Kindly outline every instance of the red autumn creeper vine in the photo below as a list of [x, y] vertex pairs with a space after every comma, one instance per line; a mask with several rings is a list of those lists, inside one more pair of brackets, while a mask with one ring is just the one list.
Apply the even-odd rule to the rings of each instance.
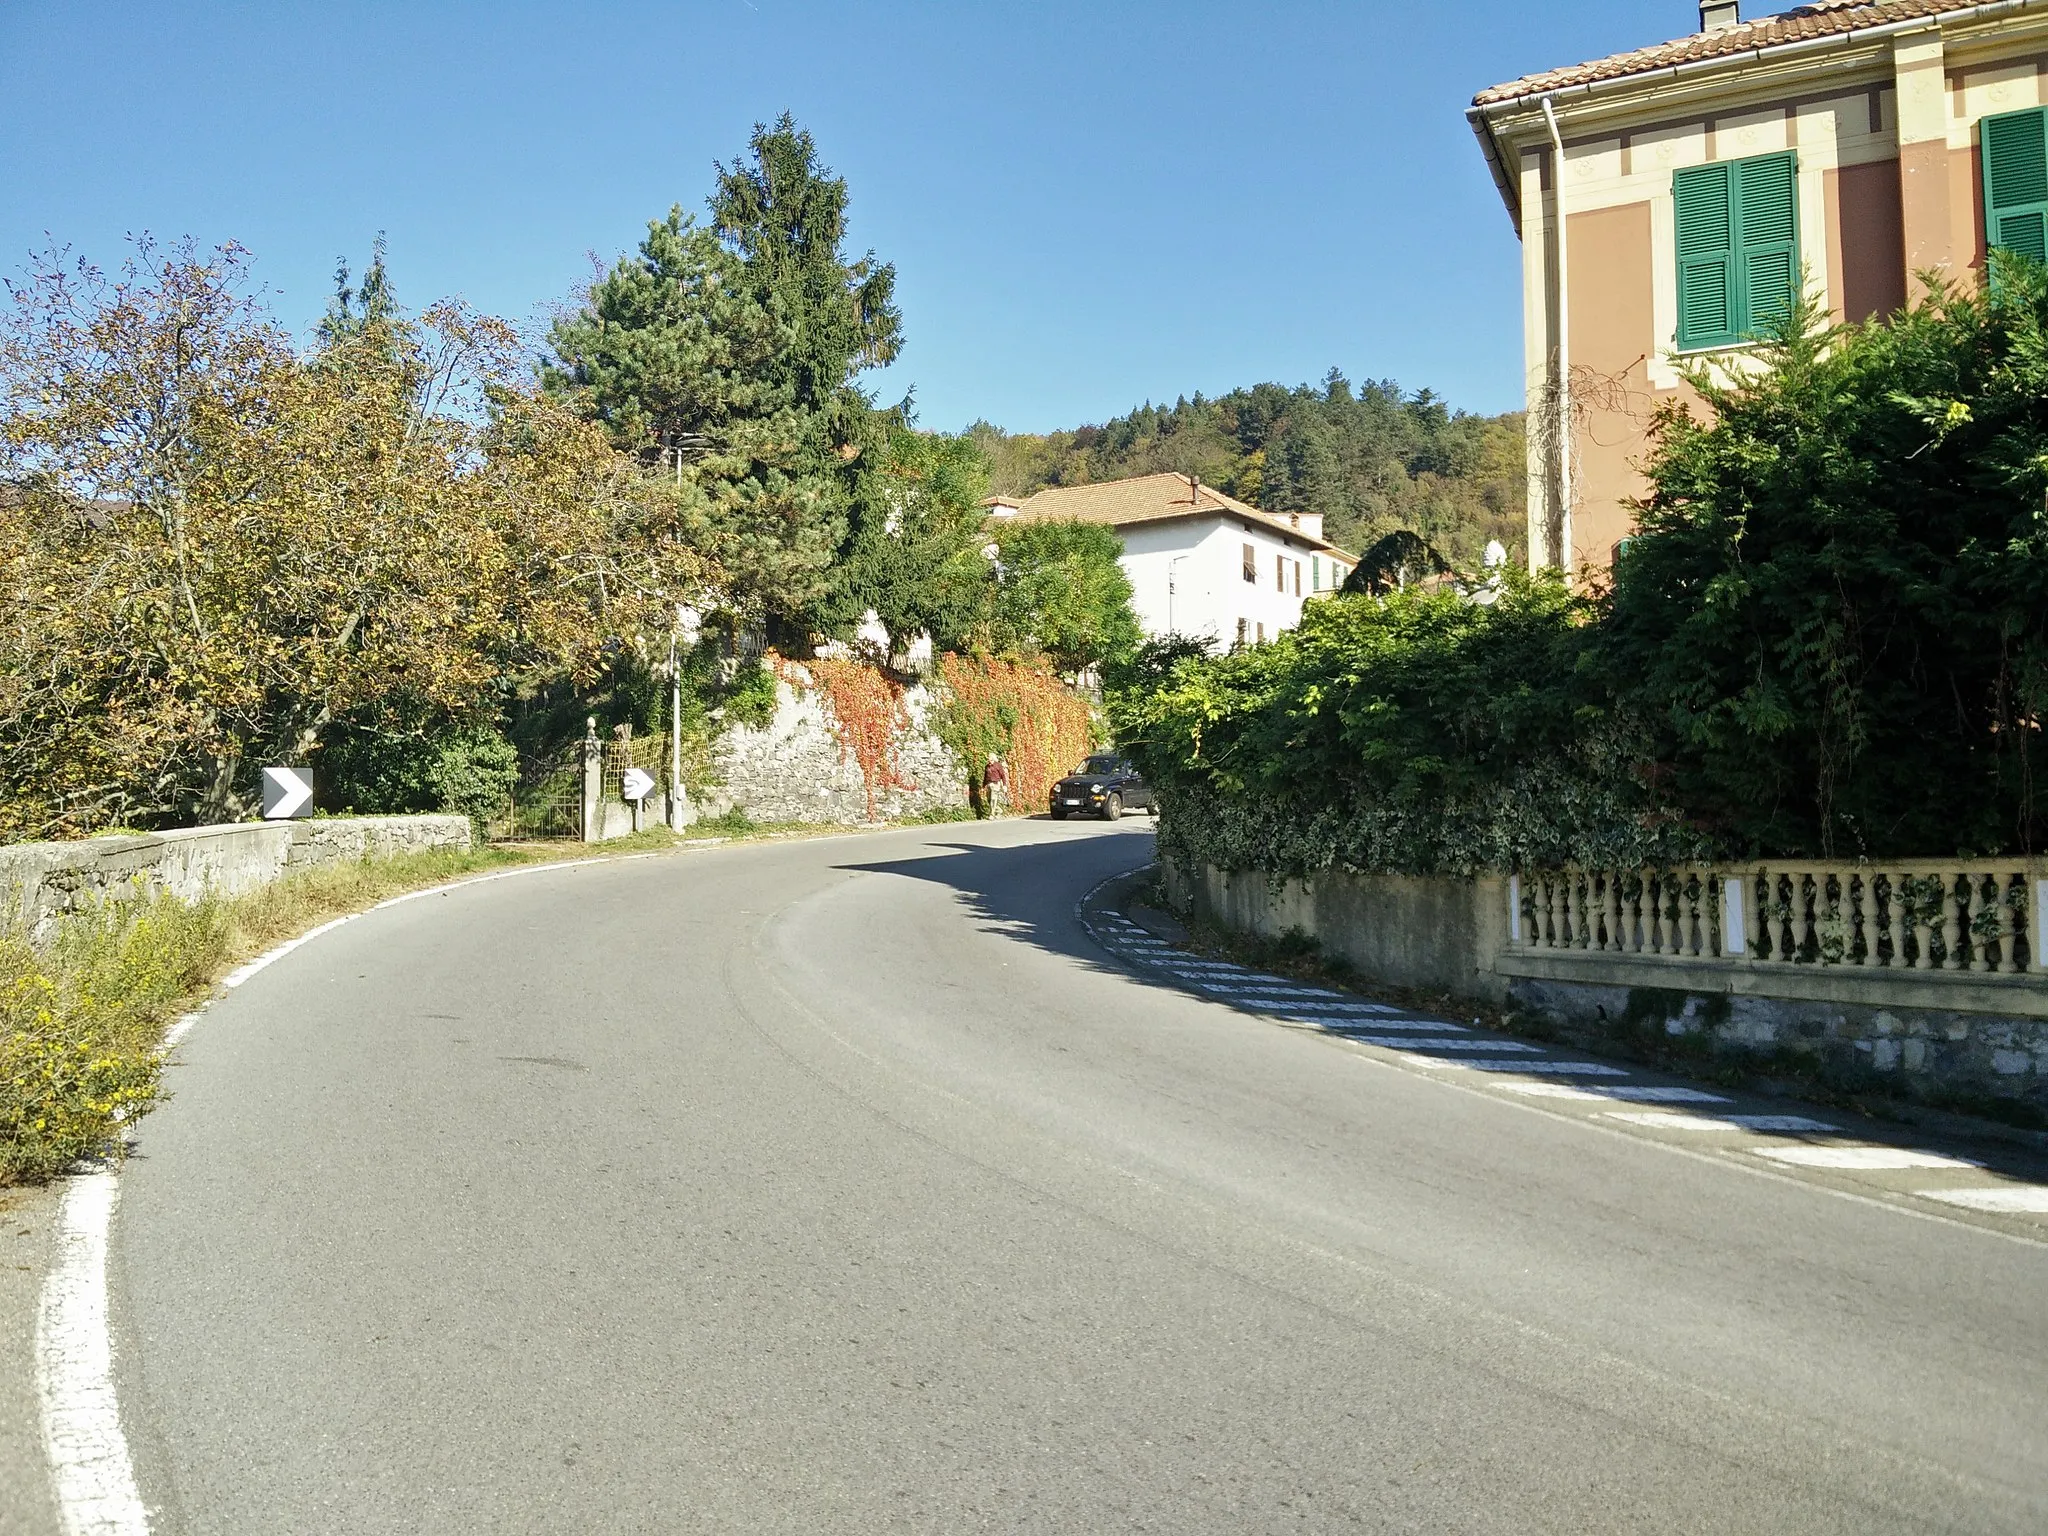
[[940, 670], [948, 699], [933, 718], [940, 734], [961, 758], [974, 782], [991, 754], [1003, 760], [1008, 768], [1014, 805], [1025, 809], [1044, 806], [1053, 783], [1091, 750], [1096, 737], [1089, 703], [1060, 682], [1045, 665], [947, 654], [941, 659]]
[[902, 691], [876, 668], [850, 660], [820, 658], [804, 665], [828, 700], [844, 762], [850, 755], [862, 771], [867, 820], [875, 821], [877, 793], [884, 788], [916, 789], [898, 770], [895, 753], [896, 738], [910, 723]]

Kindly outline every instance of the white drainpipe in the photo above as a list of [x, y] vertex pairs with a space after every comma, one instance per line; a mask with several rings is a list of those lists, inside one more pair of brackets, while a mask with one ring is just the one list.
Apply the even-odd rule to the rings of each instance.
[[1551, 95], [1540, 101], [1553, 147], [1552, 182], [1557, 260], [1557, 356], [1558, 378], [1556, 402], [1557, 486], [1559, 501], [1559, 563], [1568, 580], [1572, 572], [1572, 490], [1571, 467], [1572, 437], [1570, 371], [1568, 262], [1565, 202], [1565, 150]]

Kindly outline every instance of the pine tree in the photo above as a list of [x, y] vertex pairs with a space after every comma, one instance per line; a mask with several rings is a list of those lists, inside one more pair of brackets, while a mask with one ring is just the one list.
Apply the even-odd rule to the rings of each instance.
[[894, 361], [902, 346], [900, 315], [893, 298], [895, 270], [869, 253], [851, 262], [845, 256], [847, 184], [819, 163], [813, 138], [786, 113], [771, 126], [757, 124], [750, 140], [751, 159], [719, 165], [717, 188], [710, 201], [714, 229], [740, 259], [756, 299], [779, 312], [796, 336], [779, 365], [794, 405], [840, 422], [869, 403], [853, 384], [860, 372]]
[[908, 403], [882, 412], [856, 382], [862, 371], [891, 362], [901, 348], [900, 317], [893, 301], [894, 269], [869, 255], [849, 261], [844, 253], [848, 188], [819, 163], [814, 140], [786, 114], [773, 125], [756, 125], [747, 156], [718, 167], [709, 228], [697, 229], [677, 209], [591, 290], [583, 310], [556, 322], [546, 382], [556, 392], [574, 394], [619, 443], [703, 491], [707, 537], [728, 579], [725, 595], [733, 605], [766, 621], [775, 642], [801, 654], [819, 633], [848, 634], [868, 611], [854, 592], [847, 565], [857, 544], [874, 551], [894, 505], [887, 470], [892, 433], [909, 425]]
[[403, 317], [386, 269], [387, 235], [381, 230], [373, 241], [372, 258], [359, 287], [352, 288], [349, 268], [345, 257], [337, 259], [334, 294], [315, 332], [322, 346], [330, 346], [381, 327], [395, 327]]

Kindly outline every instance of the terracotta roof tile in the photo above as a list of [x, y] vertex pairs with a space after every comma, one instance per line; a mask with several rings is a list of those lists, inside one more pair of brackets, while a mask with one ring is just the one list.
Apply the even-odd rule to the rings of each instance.
[[1983, 0], [1816, 0], [1784, 13], [1521, 78], [1478, 93], [1473, 104], [1481, 108], [1599, 81], [1618, 79], [1679, 64], [1735, 56], [1761, 48], [1806, 39], [1853, 32], [1868, 27], [1971, 9]]
[[1013, 516], [1020, 520], [1073, 520], [1103, 523], [1118, 527], [1208, 513], [1234, 514], [1317, 548], [1345, 552], [1289, 523], [1285, 517], [1268, 514], [1219, 491], [1179, 473], [1167, 472], [1099, 483], [1045, 489], [1025, 499]]

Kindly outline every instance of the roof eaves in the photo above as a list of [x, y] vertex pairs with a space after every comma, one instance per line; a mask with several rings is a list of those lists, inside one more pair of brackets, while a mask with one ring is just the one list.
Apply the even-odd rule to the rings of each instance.
[[[1522, 221], [1518, 186], [1509, 171], [1495, 129], [1495, 113], [1545, 100], [1559, 102], [1613, 89], [1642, 89], [1661, 80], [1673, 81], [1873, 39], [1897, 33], [2027, 9], [2040, 0], [1872, 0], [1854, 6], [1829, 6], [1824, 2], [1727, 30], [1746, 34], [1744, 46], [1656, 62], [1693, 42], [1699, 35], [1524, 77], [1477, 93], [1466, 112], [1503, 201], [1519, 235]], [[1859, 9], [1879, 13], [1870, 19], [1784, 37], [1757, 36], [1773, 24], [1795, 16], [1826, 20]], [[1616, 65], [1638, 54], [1645, 56], [1642, 66], [1601, 73], [1602, 66]]]
[[1478, 111], [1623, 84], [1638, 84], [1665, 74], [1691, 74], [1701, 70], [1718, 69], [1866, 37], [2030, 7], [2037, 0], [1868, 0], [1856, 5], [1812, 4], [1730, 28], [1725, 42], [1699, 50], [1701, 39], [1714, 34], [1696, 34], [1522, 77], [1476, 93], [1471, 107]]

